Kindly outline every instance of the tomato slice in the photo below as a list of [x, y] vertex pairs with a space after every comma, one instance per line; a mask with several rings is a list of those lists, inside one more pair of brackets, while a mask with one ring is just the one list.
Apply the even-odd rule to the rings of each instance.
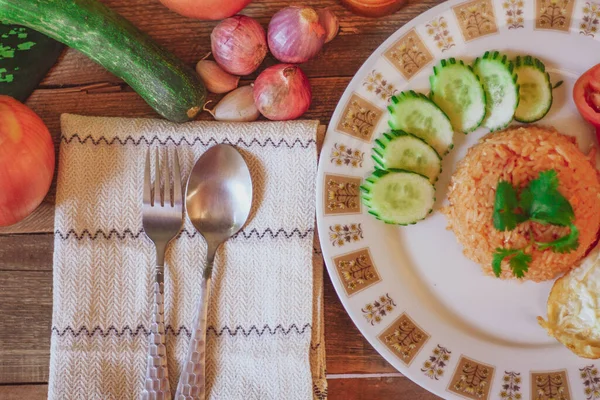
[[573, 91], [573, 99], [580, 113], [585, 120], [592, 124], [597, 128], [600, 128], [600, 64], [598, 64], [582, 74], [576, 82]]

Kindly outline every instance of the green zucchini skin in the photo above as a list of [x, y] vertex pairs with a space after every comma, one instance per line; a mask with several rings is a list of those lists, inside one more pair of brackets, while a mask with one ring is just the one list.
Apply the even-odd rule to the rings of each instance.
[[206, 97], [206, 90], [200, 79], [191, 68], [154, 42], [149, 36], [139, 30], [127, 20], [97, 0], [0, 0], [0, 20], [29, 27], [82, 52], [130, 85], [151, 107], [168, 120], [175, 122], [184, 122], [193, 119], [201, 110]]

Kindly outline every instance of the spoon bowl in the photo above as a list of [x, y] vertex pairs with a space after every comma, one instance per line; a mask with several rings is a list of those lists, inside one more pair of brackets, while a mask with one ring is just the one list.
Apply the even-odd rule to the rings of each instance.
[[205, 375], [206, 337], [208, 302], [213, 264], [216, 252], [220, 245], [240, 230], [246, 222], [250, 213], [252, 202], [252, 184], [251, 177], [247, 164], [239, 152], [230, 145], [220, 144], [212, 147], [201, 156], [191, 171], [186, 188], [186, 208], [188, 216], [195, 228], [207, 241], [207, 259], [202, 281], [197, 313], [193, 324], [190, 344], [175, 396], [175, 400], [202, 400], [206, 399]]
[[240, 230], [245, 223], [249, 215], [252, 202], [252, 185], [250, 172], [245, 161], [239, 152], [230, 145], [221, 144], [212, 147], [202, 155], [193, 168], [188, 180], [186, 194], [186, 207], [188, 215], [193, 225], [204, 237], [209, 245], [215, 245], [223, 242]]

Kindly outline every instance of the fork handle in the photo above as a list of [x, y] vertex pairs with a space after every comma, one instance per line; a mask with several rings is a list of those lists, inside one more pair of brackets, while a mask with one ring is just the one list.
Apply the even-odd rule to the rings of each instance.
[[[197, 313], [192, 328], [192, 335], [186, 359], [183, 365], [183, 369], [179, 380], [174, 400], [205, 400], [206, 396], [205, 376], [206, 336], [208, 303], [211, 278], [209, 273], [202, 281], [201, 290]], [[209, 266], [211, 270], [213, 266]]]
[[165, 339], [166, 334], [164, 320], [164, 267], [156, 266], [156, 280], [153, 286], [153, 298], [154, 302], [153, 306], [151, 330], [149, 344], [147, 359], [147, 366], [145, 384], [142, 393], [142, 400], [171, 400], [171, 394], [168, 375]]

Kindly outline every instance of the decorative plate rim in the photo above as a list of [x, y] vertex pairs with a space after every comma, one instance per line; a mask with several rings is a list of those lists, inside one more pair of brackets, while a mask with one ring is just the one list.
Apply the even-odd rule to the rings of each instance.
[[[495, 5], [503, 0], [449, 0], [434, 7], [417, 16], [392, 34], [370, 55], [357, 72], [343, 93], [330, 120], [318, 165], [317, 188], [317, 221], [323, 257], [335, 289], [347, 313], [361, 333], [380, 355], [407, 377], [425, 389], [444, 398], [472, 398], [451, 388], [454, 383], [455, 376], [451, 376], [443, 385], [432, 385], [428, 370], [414, 367], [413, 363], [417, 358], [421, 361], [428, 360], [433, 364], [446, 357], [451, 357], [453, 366], [445, 371], [449, 375], [455, 375], [461, 366], [473, 364], [477, 367], [490, 367], [486, 373], [487, 391], [482, 398], [492, 398], [498, 395], [497, 382], [503, 382], [507, 385], [519, 386], [521, 396], [529, 396], [532, 392], [532, 379], [564, 379], [568, 399], [578, 397], [573, 391], [573, 383], [578, 376], [568, 376], [566, 369], [547, 371], [539, 371], [535, 369], [521, 369], [520, 373], [511, 370], [505, 371], [487, 364], [481, 360], [471, 360], [468, 355], [459, 353], [460, 348], [448, 349], [431, 339], [430, 335], [418, 326], [403, 310], [398, 317], [381, 322], [381, 328], [376, 331], [367, 331], [359, 312], [348, 304], [351, 297], [383, 279], [373, 263], [373, 281], [368, 286], [353, 288], [350, 293], [340, 281], [338, 267], [352, 263], [359, 263], [359, 258], [352, 260], [343, 260], [346, 256], [367, 251], [363, 256], [366, 261], [370, 260], [370, 250], [366, 242], [360, 243], [341, 252], [332, 252], [333, 244], [328, 242], [327, 237], [329, 230], [324, 213], [327, 193], [325, 187], [327, 176], [341, 178], [342, 182], [357, 189], [356, 183], [348, 182], [348, 178], [356, 178], [358, 175], [350, 176], [345, 168], [334, 173], [326, 167], [331, 156], [327, 151], [331, 148], [335, 138], [354, 135], [339, 130], [338, 124], [354, 93], [358, 97], [357, 101], [365, 100], [354, 89], [392, 46], [417, 28], [451, 11], [456, 16], [455, 6], [484, 3]], [[416, 353], [410, 355], [408, 362], [400, 361], [398, 356], [394, 355], [382, 340], [388, 330], [400, 323], [421, 334]], [[567, 7], [571, 7], [566, 34], [581, 33], [575, 15], [575, 9], [583, 4], [594, 4], [600, 7], [600, 3], [582, 0], [566, 0]], [[363, 235], [359, 222], [355, 228], [340, 225], [340, 234], [347, 234], [346, 240], [342, 235], [340, 240], [352, 241], [351, 235]], [[388, 301], [394, 302], [387, 292], [369, 306], [377, 310], [387, 307], [395, 308]], [[584, 373], [598, 375], [593, 360], [580, 359], [583, 368], [579, 368], [581, 379]], [[352, 215], [360, 216], [364, 214], [359, 200], [358, 209], [348, 212], [338, 210], [329, 216]], [[518, 2], [527, 7], [536, 7], [541, 0], [532, 1], [504, 0], [512, 5]], [[502, 16], [495, 13], [496, 35], [502, 34], [501, 29], [507, 26], [503, 21], [499, 22]], [[424, 359], [423, 354], [416, 356], [425, 347], [432, 351], [431, 356]], [[346, 163], [359, 162], [350, 156], [340, 162]], [[354, 136], [353, 138], [368, 143], [372, 143], [372, 137], [367, 140]], [[369, 313], [376, 318], [379, 311]], [[432, 56], [432, 60], [440, 59], [440, 56]], [[431, 67], [431, 59], [424, 66]], [[540, 31], [534, 24], [533, 31]], [[463, 43], [469, 42], [462, 36]], [[358, 184], [363, 181], [361, 175]], [[462, 27], [459, 31], [463, 35]], [[405, 80], [411, 80], [405, 76]]]

